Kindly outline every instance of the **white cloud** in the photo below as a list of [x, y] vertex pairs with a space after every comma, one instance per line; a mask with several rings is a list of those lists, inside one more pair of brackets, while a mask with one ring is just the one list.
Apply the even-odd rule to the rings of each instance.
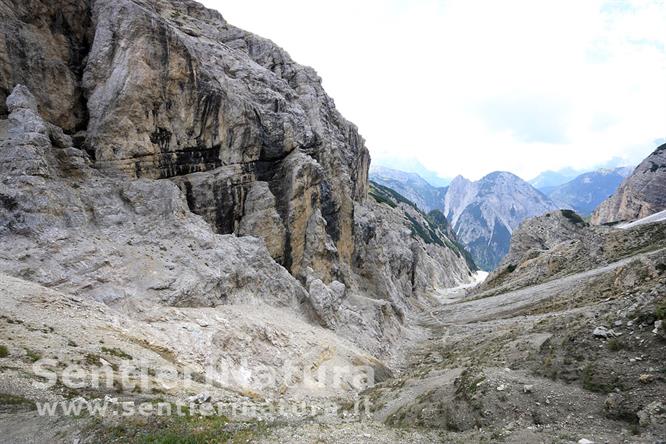
[[617, 0], [502, 0], [381, 0], [321, 2], [309, 0], [205, 0], [205, 5], [218, 9], [229, 22], [276, 41], [300, 63], [312, 65], [324, 79], [324, 85], [344, 115], [358, 125], [374, 158], [409, 155], [445, 176], [463, 174], [474, 179], [494, 170], [510, 170], [528, 179], [543, 170], [566, 167], [587, 168], [618, 158], [635, 163], [654, 149], [654, 141], [666, 137], [666, 3], [662, 0], [625, 1]]

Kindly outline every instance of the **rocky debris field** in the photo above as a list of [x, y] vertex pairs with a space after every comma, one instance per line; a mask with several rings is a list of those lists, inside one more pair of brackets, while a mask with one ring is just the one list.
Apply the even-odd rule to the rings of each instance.
[[[0, 359], [4, 380], [12, 383], [1, 390], [27, 402], [5, 406], [0, 418], [14, 443], [33, 430], [64, 442], [77, 437], [88, 443], [102, 438], [111, 442], [143, 442], [141, 436], [161, 436], [156, 430], [226, 437], [253, 442], [489, 442], [548, 442], [577, 443], [584, 439], [594, 442], [658, 443], [666, 434], [666, 413], [663, 402], [666, 391], [666, 369], [663, 358], [666, 347], [666, 276], [641, 281], [628, 290], [609, 292], [628, 270], [638, 271], [653, 253], [643, 253], [637, 257], [512, 292], [480, 298], [457, 291], [442, 306], [410, 321], [413, 326], [413, 340], [398, 351], [393, 374], [365, 392], [349, 392], [346, 403], [360, 396], [370, 401], [370, 414], [360, 417], [296, 416], [275, 421], [245, 421], [224, 418], [155, 422], [84, 419], [47, 419], [35, 417], [29, 400], [43, 395], [29, 391], [31, 358], [56, 352], [85, 359], [92, 354], [113, 364], [119, 358], [103, 350], [115, 350], [151, 361], [156, 367], [165, 359], [192, 360], [191, 345], [177, 348], [181, 341], [161, 334], [158, 319], [180, 318], [184, 329], [215, 330], [228, 311], [238, 323], [244, 308], [170, 309], [170, 313], [143, 322], [133, 321], [112, 333], [99, 334], [118, 322], [104, 305], [76, 304], [66, 295], [58, 296], [14, 278], [4, 278], [4, 292], [13, 291], [17, 295], [10, 314], [2, 319], [4, 331], [11, 331], [8, 357]], [[363, 355], [350, 344], [345, 351], [332, 334], [312, 331], [318, 344], [327, 337], [341, 360]], [[297, 337], [289, 339], [299, 320], [288, 327], [274, 326], [271, 342], [293, 341], [284, 351], [298, 352]], [[258, 394], [213, 389], [210, 396], [215, 399], [241, 399], [261, 404]], [[145, 399], [187, 399], [209, 388], [197, 385], [187, 392], [154, 393]], [[39, 300], [45, 309], [60, 311], [67, 322], [41, 322]], [[103, 397], [104, 393], [55, 393], [48, 397]], [[82, 336], [74, 320], [79, 317], [92, 324]], [[339, 394], [321, 393], [317, 402], [340, 398]], [[267, 328], [268, 317], [253, 328]], [[21, 427], [13, 425], [22, 417]], [[256, 329], [247, 338], [260, 334]], [[128, 343], [126, 335], [136, 338]], [[33, 297], [18, 296], [29, 292]], [[42, 339], [35, 344], [35, 334]]]

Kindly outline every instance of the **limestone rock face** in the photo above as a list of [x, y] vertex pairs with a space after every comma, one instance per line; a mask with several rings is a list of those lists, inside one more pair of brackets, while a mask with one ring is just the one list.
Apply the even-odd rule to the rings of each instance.
[[470, 253], [479, 267], [488, 270], [494, 269], [508, 252], [512, 233], [522, 221], [557, 208], [556, 204], [519, 177], [507, 172], [494, 172], [476, 182], [472, 182], [460, 176], [454, 179], [447, 189], [444, 201], [444, 213], [454, 229], [455, 233]]
[[34, 97], [24, 85], [18, 84], [7, 100], [7, 107], [11, 113], [6, 121], [1, 121], [5, 130], [0, 139], [0, 173], [7, 176], [18, 175], [24, 175], [48, 177], [56, 173], [53, 168], [53, 164], [58, 164], [59, 168], [66, 173], [71, 173], [89, 165], [87, 158], [84, 153], [72, 148], [72, 139], [63, 133], [62, 129], [43, 120], [37, 111], [37, 105]]
[[[173, 178], [186, 193], [189, 209], [202, 216], [221, 234], [239, 233], [245, 212], [246, 197], [255, 182], [265, 182], [275, 199], [272, 212], [281, 215], [281, 225], [252, 231], [271, 245], [271, 254], [297, 276], [302, 269], [307, 222], [318, 208], [327, 222], [327, 233], [338, 249], [335, 260], [351, 261], [353, 206], [366, 197], [369, 154], [356, 128], [336, 111], [332, 100], [326, 95], [314, 70], [298, 65], [274, 43], [229, 25], [221, 15], [192, 1], [151, 0], [45, 1], [32, 0], [30, 10], [18, 1], [2, 34], [11, 53], [0, 59], [5, 95], [18, 81], [41, 93], [35, 98], [46, 119], [73, 134], [77, 145], [85, 146], [98, 168], [138, 178]], [[24, 34], [34, 52], [18, 51]], [[284, 231], [284, 243], [268, 237], [276, 231]], [[241, 234], [248, 233], [247, 219]], [[32, 11], [44, 13], [39, 20]]]
[[85, 128], [87, 121], [87, 112], [83, 89], [79, 88], [86, 57], [93, 34], [88, 0], [61, 0], [57, 1], [35, 0], [13, 0], [0, 4], [0, 85], [0, 119], [6, 119], [9, 113], [5, 102], [16, 84], [24, 84], [35, 94], [40, 111], [47, 121], [61, 127], [70, 134]]
[[[369, 154], [357, 129], [337, 112], [314, 70], [298, 65], [274, 43], [229, 25], [220, 14], [190, 0], [7, 1], [0, 8], [9, 17], [0, 24], [0, 89], [9, 100], [0, 111], [0, 234], [0, 271], [71, 294], [88, 296], [131, 312], [145, 302], [190, 308], [247, 302], [288, 308], [309, 321], [323, 325], [375, 354], [386, 352], [402, 337], [404, 314], [428, 302], [424, 293], [435, 287], [469, 281], [469, 264], [443, 243], [430, 244], [412, 232], [402, 234], [398, 246], [385, 243], [394, 231], [412, 225], [404, 210], [367, 203]], [[375, 227], [380, 238], [364, 235]]]
[[285, 269], [273, 261], [259, 239], [215, 235], [201, 218], [190, 213], [180, 190], [171, 181], [138, 180], [128, 181], [104, 176], [91, 167], [85, 153], [71, 146], [71, 140], [59, 129], [45, 122], [35, 111], [34, 100], [25, 87], [17, 86], [8, 100], [10, 110], [8, 136], [0, 141], [0, 246], [0, 269], [49, 287], [77, 295], [85, 295], [107, 303], [136, 304], [151, 301], [169, 305], [206, 306], [235, 302], [258, 302], [296, 308], [307, 298], [304, 289]]
[[666, 144], [656, 149], [651, 155], [646, 158], [622, 184], [616, 192], [599, 206], [593, 213], [591, 222], [598, 225], [602, 224], [634, 220], [643, 218], [666, 209]]
[[97, 166], [138, 177], [173, 178], [186, 193], [191, 210], [203, 216], [220, 233], [236, 233], [245, 212], [246, 195], [255, 181], [266, 182], [275, 198], [274, 211], [281, 216], [285, 238], [284, 247], [271, 246], [276, 258], [297, 276], [302, 271], [307, 231], [307, 222], [319, 208], [327, 222], [328, 235], [340, 247], [337, 255], [348, 262], [350, 256], [353, 201], [365, 198], [369, 155], [355, 127], [343, 119], [321, 87], [321, 81], [312, 69], [299, 66], [283, 51], [271, 42], [231, 26], [218, 14], [190, 1], [96, 1], [92, 13], [96, 31], [83, 78], [90, 115], [86, 144], [93, 148]]
[[[470, 279], [471, 271], [462, 254], [455, 244], [417, 209], [413, 204], [397, 201], [374, 185], [371, 192], [372, 197], [365, 204], [357, 206], [355, 223], [356, 247], [354, 264], [362, 286], [368, 293], [383, 295], [399, 311], [409, 311], [409, 304], [416, 303], [434, 289], [451, 287]], [[413, 298], [404, 298], [405, 294], [413, 295]]]
[[244, 236], [248, 235], [257, 237], [265, 240], [268, 249], [274, 259], [279, 262], [284, 261], [284, 251], [286, 239], [286, 231], [282, 220], [276, 210], [275, 196], [271, 193], [268, 183], [259, 181], [252, 184], [245, 198], [245, 213], [240, 221], [238, 232], [239, 235]]

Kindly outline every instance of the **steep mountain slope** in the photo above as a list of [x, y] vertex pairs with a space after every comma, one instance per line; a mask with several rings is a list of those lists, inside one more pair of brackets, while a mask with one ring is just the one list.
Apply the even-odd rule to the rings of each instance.
[[[260, 376], [266, 367], [287, 378], [290, 367], [307, 372], [322, 368], [367, 369], [379, 379], [388, 377], [397, 347], [422, 333], [410, 320], [433, 306], [435, 289], [472, 282], [472, 266], [446, 234], [403, 198], [380, 203], [368, 195], [368, 153], [355, 127], [340, 116], [312, 69], [299, 66], [271, 42], [230, 26], [219, 14], [191, 1], [136, 0], [48, 1], [0, 3], [3, 46], [0, 64], [7, 101], [0, 114], [0, 279], [2, 307], [12, 307], [0, 319], [0, 399], [24, 399], [31, 401], [102, 398], [117, 386], [33, 389], [32, 362], [44, 356], [57, 360], [59, 368], [81, 363], [90, 372], [103, 366], [118, 381], [125, 360], [135, 369], [149, 363], [151, 372], [169, 365], [194, 371], [198, 381], [194, 388], [180, 385], [138, 392], [123, 389], [120, 394], [131, 401], [165, 396], [171, 401], [186, 400], [194, 390], [211, 392], [218, 399], [314, 398], [353, 399], [362, 388], [347, 377], [342, 388], [278, 379], [267, 385]], [[218, 382], [218, 366], [235, 368], [244, 375], [240, 381]], [[24, 424], [15, 411], [10, 411], [10, 424]], [[14, 432], [31, 434], [20, 426], [11, 426]]]
[[486, 270], [493, 270], [508, 251], [512, 232], [523, 220], [544, 213], [557, 207], [553, 202], [526, 182], [511, 173], [503, 172], [496, 172], [488, 175], [477, 182], [472, 182], [460, 176], [454, 179], [448, 188], [444, 202], [444, 213], [451, 224], [458, 238], [470, 253], [478, 266]]
[[606, 169], [585, 173], [566, 183], [543, 191], [544, 193], [562, 208], [567, 208], [575, 210], [576, 212], [585, 217], [589, 215], [606, 199], [616, 191], [619, 186], [631, 172], [626, 167], [613, 169]]
[[633, 220], [642, 218], [666, 209], [666, 144], [656, 149], [651, 155], [646, 158], [622, 184], [616, 192], [599, 206], [594, 212], [592, 218], [592, 224], [602, 224]]
[[242, 225], [243, 233], [271, 239], [272, 256], [296, 275], [304, 275], [308, 267], [325, 276], [333, 264], [318, 268], [307, 256], [307, 224], [311, 220], [332, 239], [337, 251], [330, 258], [349, 263], [352, 253], [352, 217], [354, 202], [363, 201], [367, 192], [368, 153], [355, 127], [338, 114], [314, 70], [296, 65], [285, 52], [271, 42], [229, 25], [219, 14], [191, 1], [174, 2], [162, 0], [82, 1], [43, 2], [36, 0], [4, 4], [2, 25], [8, 44], [3, 46], [2, 70], [8, 73], [1, 97], [6, 97], [14, 84], [21, 83], [37, 93], [38, 104], [47, 120], [74, 136], [73, 145], [88, 150], [98, 169], [138, 178], [172, 178], [186, 194], [189, 208], [206, 219], [221, 234], [237, 233]]
[[444, 203], [444, 196], [446, 192], [446, 188], [433, 186], [419, 175], [415, 173], [410, 173], [384, 167], [380, 166], [372, 166], [370, 169], [370, 177], [373, 181], [396, 191], [413, 202], [423, 211], [427, 213], [433, 210], [442, 210]]

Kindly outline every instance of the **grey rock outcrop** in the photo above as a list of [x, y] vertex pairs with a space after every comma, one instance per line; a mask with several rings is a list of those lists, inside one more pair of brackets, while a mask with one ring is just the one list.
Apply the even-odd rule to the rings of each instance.
[[460, 176], [454, 179], [447, 190], [444, 202], [444, 212], [459, 239], [470, 253], [478, 266], [486, 270], [493, 270], [508, 252], [512, 233], [522, 221], [557, 208], [556, 204], [519, 177], [507, 172], [494, 172], [476, 182], [472, 182]]
[[216, 235], [201, 218], [190, 213], [180, 190], [170, 181], [137, 180], [129, 181], [104, 176], [91, 167], [85, 153], [71, 146], [71, 139], [55, 127], [45, 122], [35, 111], [32, 97], [25, 87], [18, 85], [10, 96], [9, 136], [0, 142], [0, 163], [2, 170], [0, 189], [0, 267], [6, 272], [29, 279], [40, 284], [76, 295], [85, 295], [110, 304], [115, 302], [133, 304], [149, 301], [181, 306], [213, 306], [221, 303], [258, 301], [279, 306], [296, 307], [307, 298], [304, 289], [285, 269], [273, 261], [259, 239]]
[[[516, 289], [538, 284], [556, 278], [606, 265], [638, 252], [656, 251], [666, 246], [666, 233], [663, 222], [642, 225], [628, 229], [620, 229], [589, 225], [578, 215], [570, 210], [560, 210], [527, 220], [520, 225], [513, 235], [509, 252], [498, 267], [475, 292], [479, 293], [491, 289]], [[617, 279], [618, 285], [631, 288], [637, 277], [625, 277]], [[649, 267], [654, 278], [660, 275], [658, 260]]]
[[62, 128], [71, 135], [86, 127], [87, 113], [84, 92], [80, 84], [86, 57], [93, 34], [88, 0], [45, 1], [41, 0], [5, 1], [0, 6], [0, 90], [0, 119], [6, 119], [10, 112], [5, 103], [15, 84], [24, 84], [35, 94], [40, 112], [48, 122]]
[[[369, 201], [366, 205], [356, 207], [356, 237], [355, 265], [361, 278], [363, 288], [371, 294], [386, 294], [389, 302], [400, 311], [408, 311], [409, 304], [427, 295], [435, 289], [453, 287], [459, 282], [464, 282], [470, 278], [470, 270], [458, 248], [442, 232], [438, 230], [415, 208], [405, 203], [397, 203], [395, 209], [384, 203]], [[403, 297], [404, 294], [413, 294], [416, 298], [412, 300]]]
[[[269, 41], [229, 25], [219, 14], [192, 1], [136, 0], [81, 2], [68, 1], [48, 2], [33, 0], [28, 10], [24, 5], [6, 6], [8, 19], [3, 33], [10, 54], [0, 60], [1, 68], [9, 74], [3, 87], [6, 95], [15, 83], [24, 83], [37, 92], [37, 104], [47, 120], [75, 136], [75, 143], [90, 153], [96, 168], [138, 178], [172, 178], [185, 191], [189, 208], [206, 219], [219, 234], [248, 233], [265, 238], [274, 257], [302, 280], [308, 222], [318, 209], [326, 220], [327, 234], [338, 247], [334, 260], [351, 261], [353, 204], [364, 199], [367, 192], [368, 152], [355, 127], [337, 112], [314, 70], [295, 64], [286, 53]], [[270, 226], [258, 227], [244, 219], [246, 198], [256, 182], [266, 182], [270, 194], [262, 205], [274, 200]], [[25, 39], [34, 52], [21, 52], [18, 48]], [[273, 233], [284, 232], [284, 242], [272, 239]], [[44, 65], [63, 68], [49, 74]], [[49, 43], [39, 49], [36, 38]], [[251, 198], [249, 212], [257, 211]], [[38, 19], [34, 11], [44, 13]], [[45, 75], [57, 79], [45, 81]]]
[[599, 206], [593, 213], [591, 222], [596, 225], [634, 220], [643, 218], [666, 209], [666, 144], [656, 149], [651, 155], [646, 158], [622, 184], [616, 192]]
[[254, 236], [265, 240], [268, 249], [274, 259], [279, 262], [284, 261], [284, 253], [286, 238], [286, 231], [276, 208], [275, 196], [270, 192], [268, 182], [253, 182], [245, 198], [245, 213], [240, 221], [238, 232], [239, 236]]

